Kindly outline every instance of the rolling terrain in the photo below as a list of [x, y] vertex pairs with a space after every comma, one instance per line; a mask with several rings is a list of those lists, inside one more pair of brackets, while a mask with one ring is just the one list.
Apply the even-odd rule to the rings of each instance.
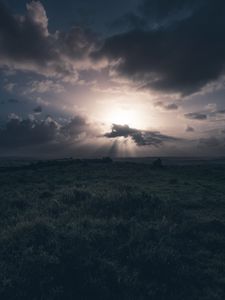
[[205, 300], [221, 300], [225, 298], [225, 165], [213, 163], [177, 164], [157, 168], [146, 162], [99, 160], [74, 160], [70, 159], [1, 165], [0, 173], [0, 300], [77, 299], [102, 299]]

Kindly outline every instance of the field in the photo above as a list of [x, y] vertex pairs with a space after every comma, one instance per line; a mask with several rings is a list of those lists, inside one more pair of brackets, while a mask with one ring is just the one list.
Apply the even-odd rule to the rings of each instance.
[[140, 163], [120, 161], [114, 162], [106, 160], [70, 160], [37, 162], [22, 164], [6, 164], [0, 168], [0, 300], [61, 300], [87, 299], [170, 300], [225, 300], [225, 165], [201, 163], [181, 165], [173, 165], [157, 168], [148, 163]]

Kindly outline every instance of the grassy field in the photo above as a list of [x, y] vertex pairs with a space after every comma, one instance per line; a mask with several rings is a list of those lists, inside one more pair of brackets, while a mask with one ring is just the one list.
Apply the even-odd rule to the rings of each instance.
[[225, 300], [225, 166], [201, 164], [202, 165], [169, 166], [162, 168], [153, 168], [150, 164], [126, 162], [109, 162], [102, 160], [66, 160], [4, 167], [0, 168], [0, 300], [37, 300], [111, 299], [190, 300]]

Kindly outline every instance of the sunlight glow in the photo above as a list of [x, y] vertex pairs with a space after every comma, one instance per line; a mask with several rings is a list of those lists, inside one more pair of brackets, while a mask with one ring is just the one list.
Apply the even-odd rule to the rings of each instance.
[[137, 116], [136, 116], [135, 112], [129, 109], [117, 109], [109, 114], [108, 118], [107, 118], [110, 123], [115, 124], [125, 125], [134, 126], [137, 120]]

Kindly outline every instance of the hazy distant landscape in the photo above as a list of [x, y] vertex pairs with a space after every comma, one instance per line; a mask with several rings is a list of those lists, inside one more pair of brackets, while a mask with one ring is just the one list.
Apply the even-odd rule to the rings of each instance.
[[150, 161], [112, 161], [108, 158], [96, 160], [78, 160], [24, 161], [14, 160], [2, 161], [0, 169], [0, 285], [0, 299], [6, 300], [23, 299], [142, 299], [201, 300], [224, 299], [225, 293], [225, 179], [225, 165], [212, 160], [196, 160], [185, 163], [178, 159], [162, 160], [163, 167], [154, 167]]

